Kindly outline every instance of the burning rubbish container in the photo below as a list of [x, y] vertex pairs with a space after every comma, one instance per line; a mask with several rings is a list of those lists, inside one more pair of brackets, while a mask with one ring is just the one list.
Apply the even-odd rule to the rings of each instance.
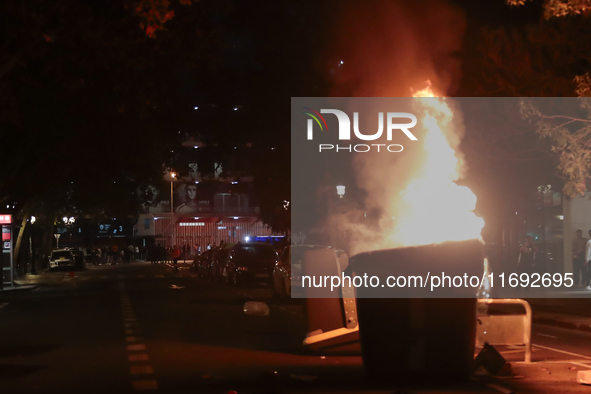
[[[350, 268], [355, 276], [379, 277], [380, 286], [361, 286], [356, 288], [360, 338], [363, 361], [366, 371], [371, 377], [392, 379], [457, 380], [467, 378], [471, 372], [474, 353], [476, 326], [477, 289], [455, 281], [458, 286], [442, 287], [432, 288], [432, 275], [468, 278], [475, 276], [482, 278], [483, 272], [483, 244], [478, 240], [468, 240], [363, 253], [353, 256], [350, 261]], [[400, 285], [391, 287], [387, 284], [388, 278], [408, 278], [420, 276], [422, 281], [402, 286], [402, 279], [397, 282], [390, 279], [390, 286], [394, 283]]]

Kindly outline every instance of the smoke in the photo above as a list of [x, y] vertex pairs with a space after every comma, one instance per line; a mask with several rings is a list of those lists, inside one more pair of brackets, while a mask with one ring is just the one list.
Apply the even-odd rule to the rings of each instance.
[[425, 86], [425, 81], [430, 80], [436, 90], [444, 95], [448, 95], [460, 76], [460, 63], [457, 55], [461, 50], [465, 24], [462, 10], [444, 1], [426, 0], [408, 1], [370, 1], [351, 1], [338, 16], [334, 39], [335, 43], [332, 57], [339, 66], [334, 70], [335, 86], [331, 95], [345, 97], [405, 97]]
[[[464, 17], [461, 10], [444, 1], [360, 1], [351, 3], [337, 18], [339, 22], [336, 30], [333, 60], [339, 65], [333, 69], [334, 85], [331, 95], [339, 97], [408, 97], [431, 84], [433, 90], [440, 95], [449, 95], [460, 76], [460, 64], [457, 55], [461, 49], [464, 26]], [[394, 235], [396, 218], [406, 208], [401, 193], [408, 185], [409, 181], [417, 176], [425, 157], [420, 145], [406, 142], [404, 154], [353, 154], [353, 164], [358, 188], [364, 192], [365, 198], [362, 210], [352, 207], [330, 217], [328, 223], [330, 229], [338, 229], [340, 234], [348, 234], [350, 254], [373, 250], [401, 246]], [[455, 134], [445, 136], [452, 148], [457, 149], [463, 135], [462, 120], [456, 117], [451, 128]], [[366, 129], [375, 129], [375, 118], [360, 120]], [[458, 157], [461, 167], [464, 158]], [[416, 108], [413, 112], [420, 118]], [[376, 113], [374, 109], [365, 113]]]

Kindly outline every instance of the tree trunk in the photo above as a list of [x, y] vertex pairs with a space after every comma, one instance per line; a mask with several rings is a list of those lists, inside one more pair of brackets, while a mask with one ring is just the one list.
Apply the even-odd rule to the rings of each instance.
[[23, 271], [23, 263], [24, 259], [20, 255], [20, 249], [22, 241], [23, 235], [25, 233], [27, 221], [28, 216], [26, 212], [23, 215], [19, 232], [16, 242], [14, 251], [14, 255], [15, 263], [19, 269], [19, 274], [22, 275], [26, 273], [26, 267]]
[[55, 219], [55, 214], [48, 214], [41, 223], [42, 225], [42, 235], [41, 242], [39, 250], [41, 260], [39, 268], [43, 269], [48, 268], [47, 263], [47, 259], [50, 255], [53, 248], [53, 231]]

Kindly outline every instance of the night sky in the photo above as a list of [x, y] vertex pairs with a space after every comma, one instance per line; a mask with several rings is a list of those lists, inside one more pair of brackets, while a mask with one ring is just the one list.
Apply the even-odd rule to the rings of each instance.
[[[292, 96], [407, 96], [410, 86], [425, 78], [414, 71], [428, 65], [426, 73], [442, 84], [447, 95], [466, 96], [488, 95], [480, 35], [481, 30], [518, 29], [541, 20], [541, 2], [533, 2], [521, 8], [508, 7], [504, 1], [423, 1], [417, 2], [375, 1], [253, 1], [203, 0], [187, 6], [172, 1], [175, 17], [150, 39], [140, 27], [140, 18], [132, 13], [132, 2], [125, 0], [90, 5], [68, 0], [35, 2], [4, 1], [0, 7], [2, 37], [0, 77], [0, 121], [4, 142], [0, 151], [8, 165], [0, 178], [1, 202], [14, 201], [22, 206], [33, 198], [57, 201], [56, 195], [81, 209], [103, 205], [121, 209], [121, 196], [126, 194], [130, 210], [134, 204], [125, 183], [158, 180], [162, 163], [172, 166], [179, 163], [180, 143], [190, 137], [218, 147], [221, 152], [248, 145], [257, 153], [248, 155], [263, 206], [276, 207], [289, 197], [289, 103]], [[473, 169], [491, 167], [489, 161], [472, 165]], [[440, 22], [445, 16], [454, 21], [453, 26]], [[502, 172], [486, 177], [503, 179]], [[506, 90], [497, 90], [495, 95], [508, 95]]]

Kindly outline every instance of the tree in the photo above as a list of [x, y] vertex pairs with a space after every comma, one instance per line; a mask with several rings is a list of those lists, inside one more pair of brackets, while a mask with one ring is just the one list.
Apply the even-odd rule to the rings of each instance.
[[524, 117], [533, 121], [537, 128], [536, 132], [543, 138], [549, 138], [552, 142], [551, 150], [559, 155], [558, 169], [565, 179], [564, 194], [572, 198], [578, 195], [584, 195], [587, 189], [587, 183], [591, 177], [591, 99], [585, 98], [580, 100], [580, 115], [555, 114], [551, 115], [542, 112], [533, 100], [526, 100], [521, 103], [521, 111]]
[[[537, 106], [530, 101], [522, 102], [522, 112], [525, 118], [534, 120], [538, 127], [537, 134], [552, 141], [551, 150], [559, 155], [558, 169], [565, 180], [564, 193], [570, 197], [584, 195], [587, 190], [587, 184], [591, 177], [591, 130], [590, 126], [591, 112], [591, 107], [588, 99], [580, 100], [580, 108], [586, 113], [586, 117], [578, 117], [556, 114], [550, 115], [542, 113]], [[587, 40], [581, 38], [590, 36], [591, 30], [587, 17], [591, 11], [591, 0], [547, 0], [544, 4], [544, 19], [549, 19], [570, 16], [580, 16], [578, 20], [569, 20], [563, 27], [569, 26], [568, 33], [574, 32], [571, 46], [578, 50], [567, 52], [567, 56], [553, 48], [555, 64], [568, 59], [578, 68], [578, 74], [571, 77], [576, 85], [575, 93], [580, 97], [591, 97], [591, 79], [588, 72], [581, 73], [581, 70], [589, 70], [591, 66], [591, 56], [588, 50]], [[527, 0], [506, 0], [509, 5], [523, 5]], [[550, 44], [551, 40], [544, 43]]]
[[[182, 64], [192, 64], [203, 56], [201, 50], [208, 39], [163, 30], [158, 42], [146, 36], [151, 22], [141, 19], [151, 14], [154, 7], [171, 5], [166, 1], [144, 1], [133, 11], [132, 2], [75, 4], [65, 0], [55, 1], [38, 0], [24, 3], [10, 0], [0, 4], [1, 31], [5, 38], [0, 45], [0, 128], [3, 137], [0, 147], [3, 169], [0, 179], [0, 204], [8, 205], [23, 223], [17, 240], [22, 239], [28, 216], [47, 217], [40, 222], [51, 236], [54, 222], [62, 214], [72, 215], [113, 216], [134, 214], [136, 209], [129, 184], [159, 174], [171, 143], [172, 128], [178, 127], [170, 122], [168, 108], [178, 106], [179, 97], [172, 94], [167, 85], [170, 75], [166, 59], [174, 59]], [[177, 25], [192, 24], [198, 16], [194, 14], [174, 21]], [[152, 21], [156, 24], [161, 18], [157, 14]], [[137, 27], [143, 23], [146, 34]], [[21, 250], [17, 241], [16, 250]]]
[[[574, 14], [578, 12], [560, 13], [557, 5], [564, 2], [549, 1], [544, 4], [546, 20], [535, 23], [508, 27], [482, 28], [479, 33], [479, 38], [469, 42], [473, 51], [480, 54], [467, 59], [465, 87], [479, 95], [521, 97], [551, 97], [586, 96], [591, 92], [591, 80], [586, 72], [591, 68], [591, 56], [586, 38], [591, 34], [591, 20], [581, 15], [562, 18], [556, 17]], [[514, 127], [497, 127], [497, 133], [481, 133], [466, 136], [466, 142], [477, 146], [476, 141], [494, 141], [479, 151], [485, 156], [489, 154], [515, 161], [528, 157], [544, 162], [554, 162], [555, 171], [564, 182], [563, 192], [572, 197], [585, 192], [591, 163], [586, 160], [586, 151], [591, 152], [591, 147], [585, 142], [589, 137], [584, 127], [587, 116], [585, 112], [575, 115], [581, 127], [575, 128], [575, 122], [568, 123], [566, 127], [560, 127], [560, 122], [568, 120], [568, 112], [556, 113], [557, 109], [540, 102], [530, 101], [524, 106], [514, 100], [522, 115], [527, 114], [526, 120], [532, 123], [514, 122]], [[574, 7], [581, 2], [568, 2]], [[558, 106], [566, 102], [552, 101]], [[537, 166], [537, 170], [542, 170], [543, 166]], [[566, 107], [560, 110], [569, 111]], [[511, 152], [513, 158], [506, 153]]]
[[[556, 17], [572, 16], [577, 15], [588, 15], [591, 10], [591, 1], [587, 0], [544, 0], [544, 17], [548, 19]], [[530, 0], [507, 0], [507, 4], [514, 6], [521, 6]]]

